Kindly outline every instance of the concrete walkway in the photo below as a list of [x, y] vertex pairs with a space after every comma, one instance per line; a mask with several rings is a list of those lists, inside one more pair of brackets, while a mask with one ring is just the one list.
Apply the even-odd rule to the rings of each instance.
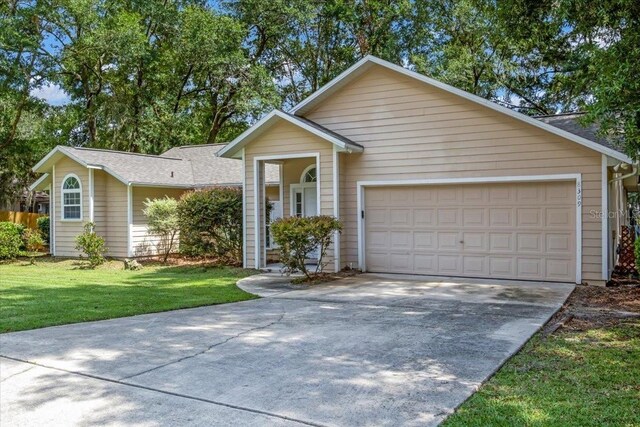
[[254, 278], [241, 285], [267, 297], [258, 300], [0, 335], [0, 419], [3, 425], [202, 425], [277, 426], [322, 425], [356, 426], [361, 425], [436, 425], [466, 398], [561, 307], [574, 285], [371, 275], [366, 274], [307, 289], [293, 290], [278, 279]]

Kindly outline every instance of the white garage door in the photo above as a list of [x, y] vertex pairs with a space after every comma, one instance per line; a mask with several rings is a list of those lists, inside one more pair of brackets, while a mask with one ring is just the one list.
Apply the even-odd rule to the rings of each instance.
[[365, 264], [368, 271], [381, 272], [558, 281], [575, 282], [575, 182], [547, 182], [541, 183], [447, 185], [440, 186], [374, 187], [365, 189]]

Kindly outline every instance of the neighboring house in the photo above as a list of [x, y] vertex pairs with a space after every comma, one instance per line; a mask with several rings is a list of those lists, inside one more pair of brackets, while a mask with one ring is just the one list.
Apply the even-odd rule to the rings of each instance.
[[[165, 197], [179, 198], [184, 192], [194, 189], [218, 186], [242, 186], [242, 165], [240, 161], [215, 157], [224, 144], [213, 144], [173, 148], [159, 156], [104, 150], [58, 146], [49, 153], [33, 168], [34, 172], [43, 173], [42, 177], [31, 186], [31, 190], [48, 190], [50, 194], [51, 238], [51, 254], [58, 256], [79, 256], [75, 246], [75, 237], [82, 233], [85, 222], [94, 222], [96, 232], [104, 237], [109, 251], [108, 256], [119, 257], [154, 255], [157, 251], [158, 239], [148, 233], [146, 219], [143, 213], [144, 200]], [[273, 166], [267, 172], [267, 191], [271, 200], [279, 201], [279, 166]]]
[[265, 231], [266, 166], [273, 163], [281, 166], [280, 191], [284, 214], [302, 216], [321, 214], [339, 216], [345, 227], [328, 253], [331, 269], [338, 270], [346, 266], [376, 272], [594, 283], [608, 279], [614, 260], [614, 246], [624, 218], [626, 191], [638, 191], [637, 169], [630, 158], [580, 126], [572, 116], [533, 118], [374, 57], [367, 56], [288, 112], [273, 111], [217, 153], [220, 157], [241, 159], [244, 165], [245, 229], [244, 262], [247, 267], [264, 267], [267, 261]]

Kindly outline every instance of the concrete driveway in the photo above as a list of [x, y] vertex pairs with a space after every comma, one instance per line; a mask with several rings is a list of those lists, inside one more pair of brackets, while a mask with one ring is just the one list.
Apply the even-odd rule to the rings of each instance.
[[341, 425], [435, 425], [444, 419], [533, 334], [560, 307], [572, 290], [574, 285], [384, 276], [366, 274], [306, 290], [264, 289], [257, 281], [246, 285], [269, 296], [259, 300], [0, 335], [0, 419], [3, 425], [225, 425], [254, 426]]

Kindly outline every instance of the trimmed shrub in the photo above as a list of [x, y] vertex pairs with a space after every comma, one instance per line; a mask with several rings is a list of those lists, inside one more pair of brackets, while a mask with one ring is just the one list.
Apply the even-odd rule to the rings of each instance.
[[84, 232], [76, 237], [76, 249], [84, 253], [87, 257], [91, 268], [97, 267], [105, 262], [104, 256], [107, 251], [104, 238], [96, 234], [94, 230], [94, 223], [89, 222], [84, 225]]
[[323, 260], [335, 232], [341, 232], [343, 226], [339, 220], [331, 216], [316, 216], [312, 217], [291, 217], [278, 219], [271, 224], [270, 228], [274, 242], [280, 246], [280, 256], [287, 272], [301, 271], [307, 278], [311, 278], [311, 273], [307, 270], [305, 262], [313, 252], [318, 252], [318, 258], [316, 270], [312, 274], [318, 274], [326, 265]]
[[163, 262], [166, 262], [169, 255], [173, 250], [175, 241], [179, 231], [178, 215], [177, 211], [178, 201], [172, 198], [167, 197], [159, 199], [147, 199], [144, 203], [145, 207], [142, 211], [147, 218], [149, 233], [157, 236], [160, 240], [157, 248], [158, 252], [163, 254]]
[[25, 228], [11, 222], [0, 222], [0, 259], [11, 259], [16, 257], [20, 254], [23, 247], [22, 234]]
[[37, 218], [36, 223], [37, 221], [37, 226], [41, 234], [42, 238], [47, 245], [50, 244], [50, 217], [48, 216], [45, 216]]
[[35, 264], [35, 253], [39, 251], [44, 247], [45, 243], [39, 230], [31, 229], [26, 229], [24, 233], [22, 238], [28, 255], [30, 259], [31, 264]]
[[189, 256], [210, 256], [225, 257], [229, 263], [238, 264], [242, 262], [242, 227], [243, 223], [242, 190], [234, 187], [226, 187], [192, 191], [183, 195], [178, 204], [178, 213], [180, 228], [180, 252]]

